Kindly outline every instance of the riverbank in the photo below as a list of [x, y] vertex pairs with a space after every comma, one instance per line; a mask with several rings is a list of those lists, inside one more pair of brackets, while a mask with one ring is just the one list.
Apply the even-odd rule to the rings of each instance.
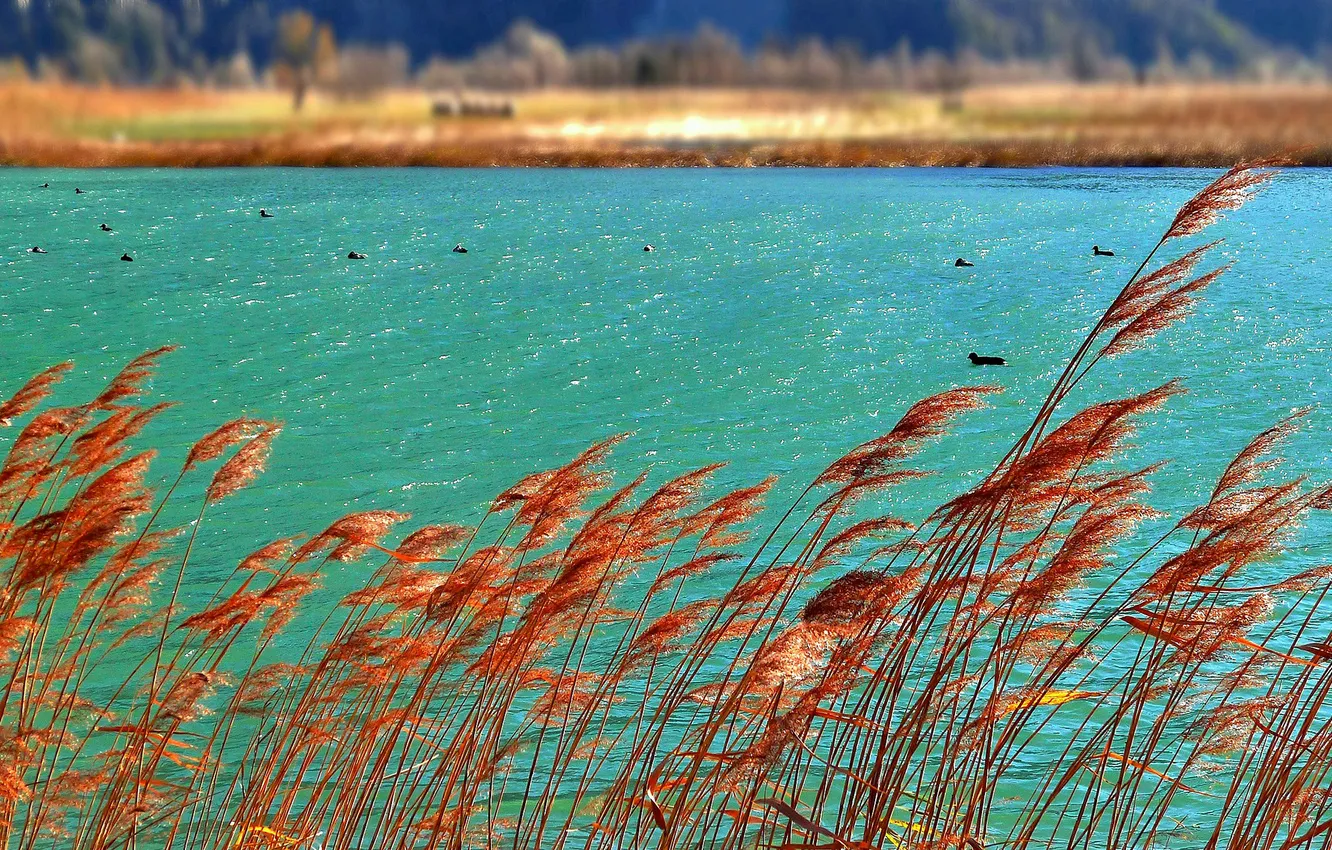
[[558, 167], [753, 166], [1223, 166], [1247, 158], [1286, 153], [1305, 165], [1332, 165], [1332, 88], [1320, 85], [1016, 86], [971, 89], [948, 103], [934, 95], [886, 92], [833, 93], [717, 90], [547, 91], [514, 97], [514, 116], [433, 116], [428, 92], [396, 91], [365, 102], [315, 97], [297, 114], [282, 91], [127, 90], [39, 84], [0, 85], [0, 107], [10, 119], [0, 130], [0, 164], [39, 167], [374, 166], [554, 166]]

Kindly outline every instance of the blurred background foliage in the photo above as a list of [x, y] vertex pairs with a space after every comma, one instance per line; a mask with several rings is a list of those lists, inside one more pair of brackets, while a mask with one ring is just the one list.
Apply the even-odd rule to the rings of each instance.
[[98, 83], [159, 85], [184, 82], [243, 87], [265, 82], [292, 88], [298, 105], [312, 84], [356, 93], [405, 83], [507, 89], [551, 86], [764, 85], [808, 87], [897, 85], [947, 88], [979, 62], [1012, 67], [1010, 77], [1120, 79], [1301, 76], [1325, 79], [1332, 64], [1332, 0], [852, 0], [488, 0], [64, 0], [0, 0], [0, 76], [29, 76]]

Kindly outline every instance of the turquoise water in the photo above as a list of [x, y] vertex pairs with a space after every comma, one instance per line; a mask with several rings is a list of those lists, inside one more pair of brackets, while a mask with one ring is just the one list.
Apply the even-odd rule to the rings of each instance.
[[[608, 434], [633, 432], [614, 457], [622, 481], [650, 464], [657, 481], [705, 463], [728, 461], [718, 485], [744, 485], [776, 472], [782, 479], [770, 501], [782, 507], [832, 459], [888, 429], [914, 399], [954, 386], [992, 381], [1006, 388], [991, 410], [972, 415], [920, 462], [940, 473], [896, 495], [890, 509], [913, 520], [990, 468], [1027, 423], [1071, 352], [1184, 202], [1214, 175], [1191, 170], [874, 171], [41, 171], [0, 171], [0, 396], [53, 361], [76, 360], [59, 400], [83, 401], [132, 356], [163, 343], [179, 344], [153, 385], [157, 396], [182, 402], [156, 422], [143, 441], [163, 449], [158, 473], [166, 479], [196, 437], [243, 413], [285, 422], [268, 472], [254, 487], [216, 508], [205, 525], [184, 596], [206, 598], [240, 555], [277, 536], [317, 530], [348, 511], [383, 507], [411, 511], [415, 522], [476, 522], [490, 497], [529, 472], [559, 464]], [[1155, 480], [1154, 506], [1178, 514], [1210, 491], [1214, 478], [1251, 436], [1297, 406], [1323, 404], [1331, 390], [1326, 234], [1332, 231], [1332, 172], [1301, 171], [1282, 175], [1265, 194], [1207, 234], [1228, 239], [1214, 260], [1236, 262], [1191, 319], [1140, 352], [1103, 364], [1086, 382], [1080, 401], [1142, 390], [1179, 375], [1191, 391], [1150, 419], [1131, 460], [1175, 459]], [[1285, 453], [1293, 470], [1332, 478], [1331, 417], [1320, 408]], [[360, 586], [367, 567], [333, 566], [326, 594]], [[1315, 533], [1291, 558], [1326, 563], [1325, 533]], [[189, 521], [204, 481], [188, 479], [175, 521]], [[965, 358], [970, 350], [1008, 357], [1010, 368], [976, 370]], [[1092, 243], [1114, 248], [1115, 258], [1092, 258]], [[282, 649], [304, 646], [299, 626]], [[958, 255], [975, 261], [974, 269], [953, 268]]]
[[[740, 483], [776, 471], [794, 488], [843, 450], [886, 429], [909, 401], [963, 382], [996, 381], [1007, 387], [996, 411], [967, 419], [968, 440], [945, 443], [936, 459], [955, 473], [980, 471], [1022, 422], [1080, 338], [1183, 202], [1213, 175], [1190, 170], [888, 171], [460, 171], [398, 170], [42, 171], [0, 171], [0, 330], [6, 343], [0, 389], [59, 359], [78, 362], [68, 397], [97, 386], [133, 354], [166, 342], [180, 344], [155, 385], [159, 395], [183, 402], [157, 432], [178, 449], [222, 419], [245, 413], [283, 420], [287, 426], [262, 489], [270, 505], [316, 521], [347, 509], [394, 505], [426, 517], [472, 515], [489, 496], [524, 473], [564, 460], [595, 439], [627, 430], [636, 435], [617, 452], [626, 470], [651, 461], [671, 473], [720, 458], [733, 464], [723, 478]], [[1144, 352], [1106, 364], [1093, 391], [1133, 390], [1178, 374], [1191, 388], [1150, 434], [1180, 461], [1161, 495], [1171, 501], [1189, 496], [1192, 473], [1213, 474], [1246, 437], [1295, 405], [1320, 403], [1332, 387], [1325, 358], [1332, 335], [1324, 267], [1332, 173], [1303, 171], [1283, 175], [1267, 193], [1209, 233], [1229, 239], [1217, 258], [1237, 261], [1193, 320]], [[1301, 441], [1290, 459], [1312, 472], [1330, 470], [1326, 439]], [[964, 357], [971, 350], [1008, 356], [1009, 370], [974, 370]], [[1093, 242], [1116, 249], [1114, 259], [1090, 257]], [[977, 262], [972, 270], [951, 267], [959, 254]], [[960, 478], [951, 473], [940, 491], [956, 491]], [[344, 259], [350, 249], [370, 255], [361, 263]]]
[[[941, 474], [902, 494], [899, 510], [913, 519], [993, 464], [1027, 420], [1069, 354], [1183, 202], [1214, 175], [1190, 170], [581, 171], [278, 170], [0, 172], [0, 328], [5, 344], [0, 393], [54, 361], [77, 361], [62, 398], [80, 400], [142, 349], [178, 343], [154, 387], [159, 396], [181, 402], [146, 437], [163, 450], [162, 476], [198, 435], [231, 416], [250, 414], [286, 422], [267, 475], [205, 526], [223, 553], [297, 531], [314, 531], [346, 511], [393, 506], [419, 521], [476, 521], [488, 499], [524, 474], [563, 462], [593, 441], [624, 431], [635, 435], [616, 451], [622, 478], [651, 463], [661, 477], [714, 461], [730, 462], [718, 483], [743, 485], [778, 472], [778, 505], [849, 447], [887, 430], [910, 401], [961, 383], [998, 382], [1007, 391], [922, 461]], [[1105, 364], [1087, 383], [1087, 398], [1139, 390], [1179, 375], [1191, 390], [1154, 420], [1143, 439], [1145, 459], [1176, 459], [1157, 480], [1156, 505], [1175, 511], [1195, 502], [1243, 442], [1294, 406], [1321, 403], [1332, 389], [1327, 360], [1332, 334], [1325, 267], [1332, 173], [1309, 170], [1283, 174], [1266, 193], [1208, 233], [1228, 240], [1215, 257], [1236, 262], [1193, 317], [1144, 351]], [[1332, 475], [1331, 421], [1321, 410], [1287, 454], [1294, 468]], [[1007, 356], [1011, 368], [976, 370], [965, 359], [970, 350]], [[231, 568], [222, 558], [195, 565], [201, 586]], [[1092, 258], [1092, 243], [1116, 249], [1116, 258]], [[328, 582], [337, 591], [361, 580], [334, 574]], [[971, 270], [952, 267], [957, 255], [976, 262]]]
[[[885, 430], [918, 397], [960, 384], [993, 381], [1006, 387], [994, 410], [971, 416], [923, 462], [945, 472], [901, 496], [908, 516], [957, 491], [1000, 456], [1084, 334], [1183, 202], [1214, 175], [1190, 170], [584, 171], [277, 170], [0, 172], [0, 331], [5, 341], [0, 393], [53, 361], [77, 361], [62, 398], [78, 400], [144, 348], [178, 343], [154, 387], [159, 396], [181, 402], [147, 437], [164, 450], [163, 476], [199, 434], [242, 412], [286, 422], [268, 473], [252, 491], [225, 506], [209, 528], [245, 529], [244, 546], [295, 531], [314, 531], [345, 511], [387, 506], [410, 511], [418, 522], [475, 520], [489, 498], [527, 472], [561, 463], [598, 438], [632, 431], [616, 458], [623, 477], [653, 463], [661, 477], [716, 460], [730, 462], [719, 483], [739, 484], [780, 473], [779, 504], [843, 451]], [[1177, 459], [1158, 480], [1157, 505], [1175, 509], [1192, 503], [1246, 439], [1295, 406], [1321, 403], [1332, 389], [1326, 358], [1332, 337], [1325, 269], [1332, 173], [1303, 170], [1281, 176], [1268, 192], [1207, 234], [1228, 238], [1217, 258], [1236, 262], [1192, 320], [1143, 351], [1106, 364], [1087, 384], [1088, 398], [1141, 389], [1180, 375], [1192, 391], [1157, 418], [1142, 440], [1146, 457]], [[1294, 466], [1317, 475], [1332, 473], [1328, 417], [1321, 411], [1287, 454]], [[970, 350], [1007, 356], [1008, 369], [974, 370], [965, 358]], [[230, 568], [221, 562], [197, 565], [201, 583]], [[1092, 243], [1116, 249], [1116, 258], [1092, 258]], [[957, 255], [976, 262], [971, 270], [952, 267]]]

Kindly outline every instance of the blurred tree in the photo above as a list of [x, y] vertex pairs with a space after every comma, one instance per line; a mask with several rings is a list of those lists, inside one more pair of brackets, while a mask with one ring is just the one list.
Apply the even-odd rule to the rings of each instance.
[[331, 25], [318, 23], [308, 11], [298, 9], [284, 14], [278, 19], [274, 71], [280, 83], [293, 91], [293, 111], [299, 111], [302, 107], [309, 88], [316, 83], [329, 84], [337, 80], [337, 49]]
[[739, 44], [734, 37], [710, 23], [706, 22], [699, 26], [687, 47], [685, 78], [684, 83], [694, 85], [732, 86], [743, 82], [746, 75], [746, 60]]
[[1101, 56], [1100, 51], [1093, 38], [1085, 33], [1074, 37], [1068, 52], [1067, 63], [1069, 72], [1073, 79], [1082, 82], [1088, 82], [1098, 79], [1100, 75]]
[[213, 83], [224, 88], [252, 88], [256, 82], [256, 76], [251, 58], [246, 51], [238, 51], [229, 58], [221, 60], [213, 67], [211, 78]]
[[437, 56], [431, 58], [418, 73], [416, 79], [418, 86], [431, 91], [460, 88], [464, 82], [463, 70], [458, 63]]
[[593, 88], [606, 88], [623, 84], [622, 67], [619, 54], [609, 48], [597, 46], [584, 48], [575, 52], [571, 58], [571, 80], [575, 85]]
[[404, 85], [408, 80], [410, 65], [406, 49], [401, 45], [394, 44], [384, 48], [357, 46], [343, 47], [338, 56], [338, 80], [334, 89], [340, 97], [365, 99], [372, 97], [385, 90]]
[[91, 34], [84, 34], [77, 48], [68, 57], [71, 70], [75, 77], [84, 82], [97, 84], [125, 82], [125, 70], [122, 64], [120, 52], [117, 48], [103, 39]]
[[110, 5], [105, 18], [102, 37], [117, 53], [121, 73], [130, 80], [138, 82], [160, 83], [169, 78], [174, 69], [182, 65], [189, 51], [175, 29], [174, 22], [153, 2], [118, 2]]
[[538, 28], [528, 20], [523, 19], [513, 23], [498, 41], [480, 50], [469, 65], [466, 76], [467, 83], [476, 87], [502, 90], [541, 87], [564, 84], [570, 77], [570, 61], [563, 45], [558, 38]]
[[[29, 10], [32, 15], [32, 29], [36, 45], [45, 45], [47, 54], [63, 58], [68, 56], [77, 49], [86, 31], [86, 17], [84, 9], [79, 0], [44, 0], [44, 2], [30, 3]], [[35, 60], [40, 53], [38, 47], [31, 59]]]
[[801, 40], [792, 57], [795, 68], [795, 83], [802, 87], [816, 89], [830, 89], [838, 86], [842, 80], [842, 70], [835, 56], [828, 49], [822, 40], [815, 36]]

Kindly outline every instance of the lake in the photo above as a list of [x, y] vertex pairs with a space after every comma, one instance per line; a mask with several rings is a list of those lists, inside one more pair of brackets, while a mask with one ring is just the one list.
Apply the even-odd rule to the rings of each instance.
[[[201, 171], [0, 171], [0, 397], [54, 361], [77, 362], [57, 398], [81, 402], [135, 354], [164, 343], [177, 344], [153, 384], [155, 397], [181, 402], [153, 424], [140, 443], [160, 448], [159, 478], [173, 474], [194, 438], [242, 413], [284, 422], [268, 471], [253, 487], [210, 513], [184, 595], [188, 603], [206, 599], [243, 553], [281, 534], [316, 531], [343, 513], [380, 507], [409, 511], [416, 522], [477, 522], [491, 497], [527, 473], [561, 464], [598, 439], [629, 432], [612, 461], [622, 483], [650, 466], [654, 481], [720, 460], [719, 487], [781, 476], [769, 503], [782, 508], [834, 458], [888, 429], [914, 400], [953, 386], [995, 382], [1005, 391], [920, 458], [933, 475], [894, 494], [890, 509], [912, 521], [985, 474], [1024, 429], [1065, 362], [1185, 201], [1216, 174], [1197, 170], [847, 170], [481, 171], [256, 169]], [[1235, 267], [1205, 294], [1195, 316], [1136, 353], [1100, 364], [1076, 395], [1084, 403], [1182, 378], [1189, 392], [1148, 417], [1130, 461], [1174, 460], [1155, 480], [1151, 504], [1175, 516], [1206, 497], [1221, 470], [1252, 436], [1298, 406], [1323, 404], [1332, 388], [1326, 240], [1332, 229], [1332, 173], [1305, 169], [1283, 174], [1260, 197], [1206, 234], [1227, 239], [1212, 257]], [[1332, 478], [1332, 417], [1319, 407], [1284, 453], [1292, 470]], [[365, 580], [361, 565], [332, 565], [324, 593], [344, 593]], [[186, 479], [174, 521], [189, 522], [204, 482]], [[1008, 358], [1007, 368], [973, 368], [971, 351]], [[1291, 554], [1311, 564], [1327, 558], [1316, 545]], [[302, 646], [299, 627], [278, 650]], [[1114, 249], [1115, 257], [1093, 257], [1092, 244]]]

